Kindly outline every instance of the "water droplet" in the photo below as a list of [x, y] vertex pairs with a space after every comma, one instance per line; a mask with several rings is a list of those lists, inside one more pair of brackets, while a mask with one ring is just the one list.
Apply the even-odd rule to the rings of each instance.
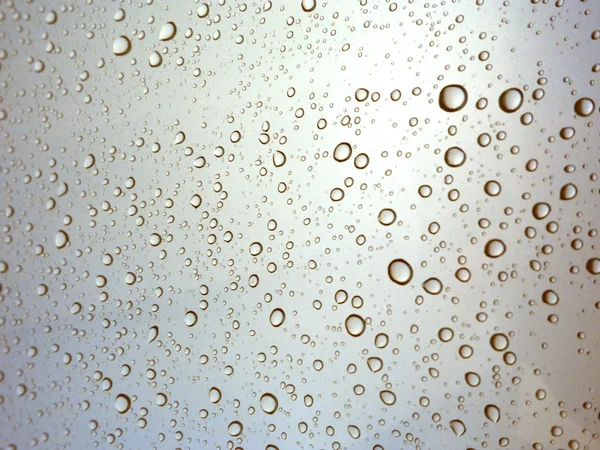
[[154, 341], [158, 336], [159, 330], [157, 326], [153, 326], [149, 329], [148, 338], [148, 343], [150, 343]]
[[492, 348], [496, 351], [503, 351], [507, 349], [509, 345], [509, 341], [508, 337], [504, 334], [500, 333], [496, 333], [491, 336], [490, 340], [490, 344]]
[[575, 129], [572, 127], [565, 127], [561, 129], [559, 134], [561, 138], [565, 140], [569, 140], [573, 138], [575, 135]]
[[454, 331], [450, 328], [444, 327], [446, 328], [441, 328], [438, 332], [438, 336], [441, 341], [444, 342], [448, 342], [452, 340], [454, 336]]
[[214, 404], [218, 404], [221, 399], [222, 395], [221, 391], [217, 388], [216, 387], [212, 387], [209, 391], [209, 401]]
[[542, 302], [546, 304], [552, 306], [556, 305], [559, 301], [559, 297], [554, 290], [547, 290], [543, 292], [542, 297]]
[[433, 277], [428, 279], [422, 284], [423, 289], [428, 293], [432, 295], [436, 295], [440, 294], [443, 289], [443, 285], [439, 279]]
[[119, 394], [116, 398], [114, 404], [115, 409], [121, 414], [125, 413], [129, 410], [131, 403], [130, 397], [124, 394]]
[[88, 154], [84, 161], [84, 168], [88, 169], [92, 167], [95, 163], [95, 158], [93, 154]]
[[466, 160], [466, 156], [465, 152], [461, 149], [457, 147], [451, 147], [445, 152], [444, 159], [446, 164], [450, 167], [454, 168], [462, 166]]
[[499, 106], [503, 111], [507, 113], [511, 113], [515, 112], [522, 106], [524, 99], [523, 93], [520, 89], [516, 88], [510, 88], [502, 93], [499, 98]]
[[571, 200], [576, 197], [578, 192], [577, 188], [574, 184], [570, 183], [567, 183], [561, 188], [560, 193], [560, 199], [563, 200]]
[[273, 163], [275, 167], [281, 167], [285, 164], [287, 159], [285, 154], [281, 151], [276, 151], [273, 156]]
[[383, 403], [389, 406], [394, 405], [396, 401], [396, 396], [393, 391], [388, 390], [384, 390], [380, 392], [380, 398]]
[[355, 314], [351, 314], [346, 318], [345, 322], [345, 326], [348, 333], [353, 337], [357, 337], [363, 334], [366, 328], [366, 324], [364, 320], [361, 316]]
[[130, 51], [131, 47], [131, 43], [129, 39], [125, 36], [120, 36], [114, 41], [113, 46], [113, 53], [118, 56], [121, 56], [126, 54]]
[[484, 187], [484, 190], [487, 195], [494, 197], [498, 196], [501, 192], [501, 184], [494, 180], [487, 181]]
[[234, 437], [239, 436], [243, 431], [243, 426], [241, 422], [237, 421], [234, 421], [229, 424], [228, 429], [229, 434]]
[[197, 10], [197, 13], [198, 17], [203, 18], [207, 17], [209, 13], [209, 7], [207, 3], [202, 3]]
[[334, 298], [337, 304], [341, 304], [345, 303], [348, 299], [348, 293], [344, 290], [339, 290], [335, 292]]
[[384, 348], [388, 345], [389, 339], [388, 335], [384, 333], [381, 333], [376, 335], [375, 340], [375, 346], [380, 349]]
[[198, 194], [194, 194], [191, 198], [189, 202], [192, 207], [197, 208], [201, 206], [202, 202], [202, 198]]
[[367, 364], [372, 373], [376, 373], [382, 370], [383, 366], [383, 362], [381, 358], [377, 357], [369, 357], [367, 360]]
[[158, 393], [156, 396], [156, 402], [157, 406], [162, 407], [166, 405], [168, 401], [168, 397], [163, 393]]
[[185, 324], [188, 328], [193, 326], [197, 323], [198, 319], [198, 317], [196, 313], [192, 311], [187, 311], [184, 317], [184, 320]]
[[260, 401], [260, 406], [263, 411], [268, 414], [273, 414], [277, 411], [278, 407], [278, 399], [272, 393], [266, 393], [261, 396]]
[[347, 430], [350, 436], [354, 439], [359, 439], [361, 435], [361, 431], [360, 430], [357, 426], [353, 425], [349, 425], [347, 428]]
[[149, 65], [154, 68], [160, 66], [162, 63], [162, 55], [156, 51], [155, 51], [150, 54], [149, 59]]
[[465, 374], [465, 380], [470, 387], [476, 387], [480, 385], [481, 379], [479, 375], [477, 373], [473, 372], [469, 372]]
[[346, 142], [340, 142], [335, 148], [333, 154], [334, 159], [338, 162], [343, 162], [347, 160], [351, 157], [352, 153], [352, 148], [350, 144]]
[[345, 195], [343, 190], [339, 188], [335, 188], [331, 191], [330, 196], [331, 200], [335, 202], [341, 201], [344, 197], [344, 195]]
[[125, 11], [121, 8], [120, 8], [114, 13], [113, 18], [116, 22], [119, 22], [125, 19], [126, 15]]
[[159, 35], [159, 40], [163, 41], [167, 41], [173, 39], [175, 35], [177, 30], [176, 25], [172, 22], [166, 22], [161, 28]]
[[484, 251], [487, 256], [491, 258], [497, 258], [503, 255], [506, 251], [506, 246], [502, 240], [496, 239], [492, 239], [487, 242], [485, 246]]
[[466, 427], [462, 421], [458, 420], [452, 420], [450, 423], [450, 427], [456, 436], [460, 437], [466, 433]]
[[156, 233], [153, 233], [150, 237], [149, 241], [152, 246], [159, 246], [162, 241], [162, 239], [160, 235]]
[[582, 98], [577, 100], [574, 106], [574, 110], [576, 114], [582, 117], [588, 117], [594, 112], [595, 108], [595, 104], [593, 100], [589, 98]]
[[439, 105], [444, 111], [449, 112], [456, 112], [462, 109], [466, 105], [468, 98], [468, 94], [464, 87], [455, 84], [446, 86], [442, 89], [439, 95]]
[[499, 422], [501, 416], [500, 411], [500, 410], [497, 406], [492, 404], [489, 404], [485, 406], [484, 411], [486, 417], [491, 421], [495, 423]]
[[304, 12], [311, 12], [316, 8], [316, 4], [317, 6], [316, 0], [301, 0], [301, 6]]
[[390, 95], [391, 100], [395, 102], [401, 99], [401, 91], [397, 89], [396, 89], [392, 91]]
[[368, 99], [369, 93], [369, 91], [368, 90], [363, 88], [358, 88], [355, 93], [355, 97], [358, 102], [363, 102]]
[[396, 259], [389, 263], [388, 268], [388, 275], [391, 281], [403, 286], [409, 283], [413, 276], [413, 271], [412, 267], [408, 262], [403, 259]]
[[378, 216], [378, 220], [382, 225], [387, 226], [391, 225], [395, 222], [396, 218], [396, 214], [394, 210], [387, 208], [383, 208], [380, 212]]
[[473, 354], [474, 353], [473, 348], [469, 345], [462, 345], [459, 349], [459, 354], [462, 358], [466, 359], [470, 358]]
[[52, 10], [48, 12], [45, 19], [46, 21], [46, 23], [51, 24], [51, 25], [56, 23], [58, 17], [57, 13], [53, 10]]
[[67, 244], [69, 242], [69, 238], [68, 234], [64, 231], [60, 230], [61, 231], [58, 231], [55, 237], [55, 246], [60, 249], [64, 248]]
[[369, 159], [368, 155], [364, 154], [366, 153], [362, 153], [358, 155], [357, 155], [354, 160], [354, 164], [357, 169], [365, 169], [368, 165], [370, 160]]
[[249, 250], [250, 254], [253, 256], [257, 256], [261, 254], [263, 250], [262, 244], [258, 242], [254, 242], [250, 245]]
[[600, 258], [595, 257], [590, 259], [589, 259], [586, 264], [586, 268], [589, 273], [593, 275], [597, 275], [600, 274]]
[[549, 204], [544, 202], [540, 202], [535, 204], [532, 210], [532, 213], [535, 219], [539, 220], [543, 220], [545, 218], [550, 214], [551, 210], [551, 208]]
[[273, 327], [277, 327], [281, 326], [284, 322], [286, 318], [285, 312], [280, 308], [276, 308], [271, 312], [270, 317], [270, 322]]

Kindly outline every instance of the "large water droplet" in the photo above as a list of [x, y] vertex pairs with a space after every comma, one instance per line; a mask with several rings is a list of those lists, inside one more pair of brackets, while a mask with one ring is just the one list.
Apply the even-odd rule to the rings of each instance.
[[510, 88], [502, 93], [499, 98], [499, 105], [502, 110], [507, 113], [511, 113], [515, 112], [522, 106], [524, 99], [523, 94], [521, 90], [516, 88]]
[[64, 231], [60, 230], [61, 231], [58, 231], [55, 237], [55, 246], [60, 249], [64, 248], [67, 244], [69, 240], [68, 234]]
[[159, 330], [157, 326], [151, 326], [148, 333], [148, 343], [150, 343], [154, 341], [158, 336]]
[[551, 210], [551, 208], [549, 204], [544, 202], [540, 202], [538, 203], [537, 203], [533, 206], [532, 213], [535, 219], [540, 220], [544, 219], [545, 218], [550, 214]]
[[261, 396], [260, 401], [260, 406], [263, 411], [268, 414], [273, 414], [277, 411], [278, 405], [278, 399], [272, 393], [266, 393]]
[[125, 36], [120, 36], [114, 41], [113, 46], [113, 53], [118, 56], [121, 56], [126, 54], [130, 51], [131, 47], [131, 43], [129, 39]]
[[597, 275], [600, 274], [600, 258], [595, 257], [590, 259], [589, 259], [586, 264], [586, 268], [589, 273], [593, 275]]
[[449, 425], [455, 435], [459, 437], [465, 434], [467, 430], [466, 431], [466, 427], [464, 424], [461, 420], [452, 420]]
[[212, 387], [209, 391], [209, 401], [214, 404], [218, 404], [221, 399], [222, 395], [221, 390], [215, 387]]
[[345, 321], [345, 326], [348, 333], [353, 337], [357, 337], [363, 334], [366, 328], [365, 320], [360, 316], [355, 314], [350, 314]]
[[445, 152], [444, 159], [446, 164], [450, 167], [454, 168], [462, 166], [466, 160], [466, 156], [465, 152], [461, 149], [457, 147], [451, 147]]
[[438, 336], [441, 341], [444, 342], [448, 342], [452, 340], [454, 336], [454, 331], [450, 328], [444, 327], [446, 328], [441, 328], [438, 332]]
[[509, 341], [508, 337], [504, 334], [500, 333], [495, 333], [497, 334], [492, 335], [490, 339], [490, 344], [493, 349], [497, 351], [503, 351], [507, 349], [509, 345]]
[[443, 87], [439, 95], [439, 105], [444, 111], [449, 112], [456, 112], [462, 109], [466, 105], [468, 98], [468, 94], [464, 87], [454, 84]]
[[391, 281], [403, 286], [409, 283], [413, 276], [413, 270], [411, 266], [408, 262], [403, 259], [394, 259], [388, 266], [388, 275]]
[[346, 142], [340, 142], [335, 148], [333, 154], [334, 159], [339, 162], [343, 162], [347, 160], [351, 157], [352, 153], [352, 148], [350, 144]]
[[367, 364], [372, 373], [376, 373], [382, 370], [383, 366], [383, 362], [381, 358], [377, 357], [369, 357], [367, 360]]
[[175, 35], [177, 30], [176, 25], [172, 22], [166, 22], [161, 28], [159, 35], [159, 39], [162, 41], [167, 41], [172, 39]]
[[149, 59], [149, 65], [154, 68], [160, 66], [162, 63], [162, 55], [156, 51], [155, 51], [150, 54]]
[[121, 414], [125, 413], [129, 410], [131, 403], [130, 397], [125, 394], [119, 394], [116, 398], [114, 404], [115, 409]]
[[496, 423], [500, 420], [501, 414], [500, 415], [500, 410], [497, 406], [492, 404], [489, 404], [485, 406], [484, 411], [486, 417], [491, 421]]
[[88, 154], [84, 161], [84, 168], [88, 169], [92, 167], [93, 166], [95, 162], [95, 158], [93, 154]]
[[301, 6], [304, 12], [311, 12], [315, 9], [317, 4], [316, 0], [301, 0]]
[[239, 436], [243, 431], [243, 426], [241, 422], [237, 421], [234, 421], [229, 424], [228, 429], [229, 434], [234, 437]]
[[581, 98], [576, 101], [574, 108], [576, 114], [582, 117], [588, 117], [594, 112], [595, 108], [595, 104], [593, 100], [589, 98]]
[[363, 102], [368, 99], [369, 93], [370, 92], [366, 89], [364, 88], [360, 88], [356, 90], [355, 95], [355, 99], [360, 102]]
[[396, 396], [393, 391], [388, 390], [384, 390], [380, 392], [380, 398], [383, 403], [389, 406], [394, 405], [396, 401]]
[[203, 18], [207, 17], [209, 13], [209, 6], [207, 3], [203, 3], [198, 7], [197, 12], [198, 17]]
[[251, 244], [249, 248], [249, 251], [252, 256], [257, 256], [261, 254], [263, 250], [262, 244], [258, 242], [255, 242]]
[[350, 436], [354, 439], [359, 439], [361, 435], [361, 431], [360, 430], [357, 426], [353, 425], [349, 425], [347, 428], [347, 430]]
[[547, 290], [543, 292], [542, 297], [542, 302], [546, 304], [552, 306], [556, 305], [559, 301], [559, 297], [554, 290]]
[[387, 226], [391, 225], [395, 222], [396, 218], [396, 214], [394, 210], [387, 208], [383, 208], [380, 212], [378, 216], [378, 220], [382, 225]]
[[443, 285], [441, 281], [437, 278], [432, 277], [432, 278], [427, 279], [422, 285], [423, 289], [428, 293], [432, 295], [436, 295], [440, 294], [443, 289]]
[[284, 322], [286, 318], [285, 312], [280, 308], [276, 308], [271, 312], [270, 317], [270, 322], [273, 327], [280, 327]]
[[567, 183], [561, 188], [560, 193], [560, 199], [563, 200], [570, 200], [574, 199], [577, 195], [578, 191], [576, 186], [575, 185], [571, 183]]
[[187, 311], [184, 317], [184, 320], [185, 324], [188, 328], [193, 326], [197, 323], [198, 319], [198, 317], [196, 313], [192, 311]]
[[491, 258], [497, 258], [503, 255], [506, 251], [506, 246], [502, 240], [496, 239], [492, 239], [487, 242], [485, 246], [484, 251], [487, 256]]

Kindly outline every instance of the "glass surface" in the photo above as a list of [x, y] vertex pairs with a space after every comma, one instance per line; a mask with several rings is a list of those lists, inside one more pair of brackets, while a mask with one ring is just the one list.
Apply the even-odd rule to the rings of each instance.
[[600, 5], [596, 0], [331, 1], [107, 1], [0, 0], [0, 449], [360, 449], [473, 449], [600, 450], [600, 288], [600, 182]]

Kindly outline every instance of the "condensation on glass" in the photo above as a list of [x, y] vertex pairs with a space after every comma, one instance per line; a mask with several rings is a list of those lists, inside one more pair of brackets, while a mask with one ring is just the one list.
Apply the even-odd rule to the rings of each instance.
[[0, 449], [368, 449], [533, 449], [600, 450], [599, 346], [600, 272], [599, 145], [600, 5], [593, 0], [275, 1], [107, 1], [1, 0], [0, 5]]

